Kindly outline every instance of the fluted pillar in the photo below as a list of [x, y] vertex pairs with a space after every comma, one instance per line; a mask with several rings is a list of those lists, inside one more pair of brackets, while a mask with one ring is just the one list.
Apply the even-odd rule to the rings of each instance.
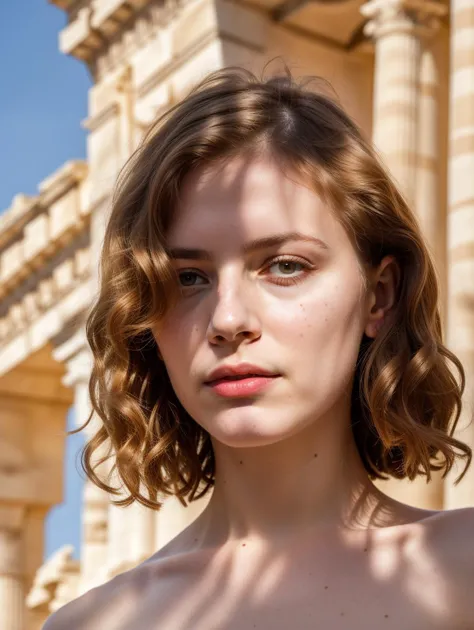
[[[448, 227], [448, 346], [461, 358], [466, 374], [466, 387], [463, 412], [455, 436], [466, 442], [474, 449], [474, 230], [474, 0], [451, 0], [450, 128], [449, 133]], [[474, 506], [474, 463], [463, 481], [455, 488], [452, 483], [454, 474], [447, 479], [445, 495], [446, 508]]]
[[163, 505], [160, 511], [155, 513], [155, 530], [156, 548], [160, 549], [187, 527], [200, 515], [207, 505], [212, 495], [212, 490], [204, 497], [191, 503], [185, 508], [176, 497], [166, 497]]
[[25, 570], [23, 520], [23, 511], [20, 507], [12, 508], [2, 506], [0, 516], [0, 629], [5, 630], [25, 630]]
[[[107, 531], [109, 499], [107, 494], [86, 478], [84, 485], [83, 496], [81, 553], [81, 566], [79, 590], [80, 594], [101, 583], [105, 577], [105, 568], [107, 556]], [[54, 352], [56, 359], [66, 363], [68, 371], [62, 381], [65, 385], [74, 389], [74, 405], [76, 426], [82, 425], [88, 417], [91, 409], [88, 386], [92, 365], [92, 357], [86, 343], [84, 331], [81, 329]], [[91, 421], [84, 431], [85, 440], [90, 440], [99, 428], [100, 424], [97, 417], [93, 416]], [[105, 475], [105, 463], [102, 468]]]
[[435, 262], [443, 258], [443, 243], [440, 237], [445, 232], [442, 228], [443, 214], [443, 201], [440, 196], [441, 190], [440, 139], [440, 83], [436, 43], [436, 34], [439, 28], [439, 22], [434, 22], [431, 29], [427, 28], [423, 38], [420, 61], [417, 149], [418, 154], [416, 176], [416, 198], [414, 207], [424, 235]]
[[[361, 7], [362, 14], [369, 18], [364, 31], [373, 38], [375, 49], [375, 63], [373, 117], [373, 140], [384, 161], [411, 207], [418, 215], [420, 224], [431, 247], [435, 247], [435, 237], [436, 225], [439, 218], [439, 198], [437, 182], [438, 159], [437, 124], [438, 104], [436, 67], [429, 41], [437, 27], [439, 18], [446, 11], [441, 5], [428, 1], [415, 5], [408, 0], [371, 0]], [[412, 505], [428, 509], [440, 509], [443, 504], [443, 485], [440, 474], [434, 473], [431, 483], [427, 485], [422, 477], [413, 482], [393, 480], [376, 483], [384, 492], [396, 499]]]
[[404, 1], [372, 0], [361, 7], [361, 12], [370, 19], [364, 31], [373, 37], [375, 46], [375, 66], [373, 116], [373, 139], [395, 179], [410, 202], [415, 200], [417, 133], [418, 82], [420, 54], [420, 41], [417, 31], [417, 24], [405, 9]]
[[[121, 508], [110, 503], [108, 517], [109, 521], [109, 539], [107, 561], [108, 577], [112, 577], [139, 564], [150, 557], [156, 551], [155, 526], [155, 511], [144, 506], [137, 501], [129, 506]], [[122, 483], [115, 472], [113, 482], [116, 487]]]
[[439, 12], [438, 4], [427, 1], [423, 3], [424, 11], [414, 10], [406, 0], [371, 0], [361, 7], [362, 14], [369, 19], [364, 31], [373, 38], [375, 47], [375, 64], [373, 118], [373, 139], [384, 160], [409, 203], [414, 204], [416, 197], [416, 174], [417, 156], [419, 89], [419, 79], [421, 52], [422, 47], [421, 38], [430, 11]]
[[[107, 557], [107, 576], [110, 578], [126, 570], [129, 566], [131, 539], [136, 535], [131, 526], [131, 506], [125, 507], [120, 507], [110, 502], [108, 509], [108, 534]], [[122, 483], [115, 470], [110, 481], [114, 487], [121, 487]], [[113, 495], [112, 499], [116, 500], [122, 497]], [[125, 496], [125, 490], [122, 495]]]
[[136, 501], [130, 508], [130, 531], [133, 533], [131, 537], [129, 553], [131, 563], [135, 565], [150, 557], [155, 552], [155, 511], [146, 507]]

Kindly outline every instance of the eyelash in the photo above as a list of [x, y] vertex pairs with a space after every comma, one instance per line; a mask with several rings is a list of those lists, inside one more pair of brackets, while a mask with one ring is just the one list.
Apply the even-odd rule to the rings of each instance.
[[[275, 278], [272, 282], [275, 284], [282, 286], [296, 285], [304, 279], [308, 272], [312, 267], [303, 259], [292, 256], [281, 256], [274, 258], [267, 262], [265, 269], [268, 269], [274, 265], [283, 262], [293, 262], [302, 266], [305, 271], [300, 274], [299, 276], [286, 278], [280, 277]], [[190, 273], [203, 277], [200, 273], [191, 269], [183, 269], [178, 272], [178, 275], [185, 273], [189, 274]], [[186, 289], [195, 288], [203, 285], [192, 285], [188, 286], [182, 286], [181, 289]]]

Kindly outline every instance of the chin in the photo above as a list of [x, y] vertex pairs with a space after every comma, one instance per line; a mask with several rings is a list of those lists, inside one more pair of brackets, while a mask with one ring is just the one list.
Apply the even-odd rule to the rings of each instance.
[[206, 422], [205, 428], [214, 440], [229, 447], [236, 448], [252, 448], [270, 445], [285, 439], [295, 432], [296, 427], [280, 426], [275, 421], [275, 414], [270, 412], [263, 414], [250, 413], [240, 408], [234, 408], [218, 414]]
[[236, 434], [231, 435], [220, 432], [217, 432], [211, 435], [212, 440], [217, 442], [230, 448], [252, 448], [268, 446], [284, 439], [282, 436], [276, 436], [272, 437], [246, 433]]

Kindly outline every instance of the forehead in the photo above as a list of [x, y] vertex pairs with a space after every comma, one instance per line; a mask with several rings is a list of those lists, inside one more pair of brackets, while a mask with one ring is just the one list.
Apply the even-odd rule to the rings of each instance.
[[277, 162], [268, 155], [246, 157], [242, 156], [228, 159], [204, 168], [198, 169], [184, 181], [178, 205], [166, 239], [170, 245], [196, 244], [201, 241], [212, 242], [216, 248], [220, 244], [228, 246], [226, 236], [233, 242], [263, 237], [271, 233], [287, 231], [298, 231], [329, 240], [339, 240], [345, 237], [345, 232], [330, 210], [315, 191], [296, 174], [285, 173]]

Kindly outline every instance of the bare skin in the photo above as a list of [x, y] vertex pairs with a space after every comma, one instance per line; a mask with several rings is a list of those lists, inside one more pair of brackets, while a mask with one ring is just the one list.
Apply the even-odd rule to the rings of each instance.
[[442, 512], [429, 512], [389, 502], [386, 509], [397, 510], [389, 518], [411, 518], [412, 522], [396, 525], [345, 530], [309, 532], [295, 540], [272, 544], [264, 548], [247, 541], [216, 549], [198, 547], [202, 531], [200, 518], [145, 563], [90, 591], [61, 609], [48, 622], [43, 630], [223, 630], [286, 630], [290, 628], [328, 630], [401, 630], [472, 630], [474, 626], [474, 558], [472, 536], [474, 529], [474, 508]]
[[[271, 159], [233, 160], [209, 172], [198, 172], [184, 187], [181, 203], [168, 236], [168, 246], [178, 252], [173, 263], [183, 279], [183, 297], [154, 334], [174, 390], [187, 411], [211, 436], [216, 464], [216, 483], [208, 507], [193, 524], [145, 563], [63, 607], [46, 625], [45, 630], [280, 630], [474, 630], [474, 509], [438, 513], [413, 508], [386, 497], [370, 482], [352, 437], [350, 395], [362, 335], [376, 337], [381, 322], [390, 325], [398, 273], [396, 261], [388, 255], [364, 279], [355, 248], [344, 229], [314, 191], [294, 178], [286, 178]], [[216, 366], [249, 362], [278, 374], [265, 391], [248, 398], [221, 397], [204, 383]], [[264, 239], [265, 247], [250, 251], [247, 244]], [[285, 236], [284, 240], [267, 245], [269, 237]]]

